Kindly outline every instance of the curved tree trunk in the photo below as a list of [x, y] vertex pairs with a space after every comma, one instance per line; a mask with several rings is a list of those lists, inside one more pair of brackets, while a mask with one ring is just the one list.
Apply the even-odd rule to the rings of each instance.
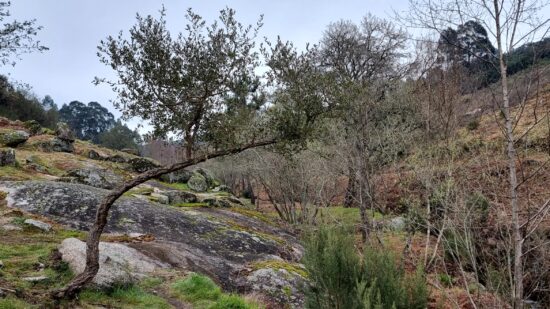
[[99, 247], [100, 237], [107, 223], [108, 214], [111, 207], [117, 199], [132, 188], [153, 178], [188, 167], [213, 158], [239, 153], [247, 149], [273, 144], [276, 140], [268, 140], [260, 142], [254, 142], [243, 146], [220, 151], [204, 155], [168, 166], [157, 168], [138, 175], [130, 181], [119, 186], [113, 190], [106, 196], [102, 200], [96, 212], [96, 216], [94, 224], [90, 231], [87, 239], [86, 262], [85, 270], [74, 278], [67, 286], [62, 289], [53, 292], [52, 297], [56, 299], [69, 298], [73, 297], [88, 283], [94, 278], [99, 269]]

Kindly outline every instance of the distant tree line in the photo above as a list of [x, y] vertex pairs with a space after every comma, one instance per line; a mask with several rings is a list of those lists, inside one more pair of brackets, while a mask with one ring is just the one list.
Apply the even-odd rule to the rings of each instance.
[[[474, 89], [478, 89], [500, 80], [500, 74], [497, 68], [498, 59], [496, 56], [498, 51], [492, 44], [489, 39], [487, 30], [477, 21], [470, 20], [461, 25], [456, 28], [448, 28], [441, 31], [437, 46], [438, 60], [441, 66], [445, 68], [452, 66], [457, 66], [465, 70], [470, 77], [475, 80]], [[505, 57], [507, 64], [507, 74], [512, 75], [517, 73], [539, 63], [550, 61], [550, 38], [544, 38], [537, 42], [527, 43], [506, 53]]]
[[89, 141], [107, 147], [119, 150], [125, 148], [137, 149], [141, 141], [141, 137], [137, 131], [132, 130], [119, 120], [115, 120], [114, 115], [97, 102], [91, 102], [87, 104], [77, 101], [73, 101], [68, 104], [64, 104], [59, 108], [51, 96], [47, 95], [41, 100], [26, 87], [10, 82], [6, 76], [0, 75], [0, 116], [13, 120], [27, 121], [34, 120], [44, 127], [54, 129], [59, 121], [66, 122], [79, 139]]

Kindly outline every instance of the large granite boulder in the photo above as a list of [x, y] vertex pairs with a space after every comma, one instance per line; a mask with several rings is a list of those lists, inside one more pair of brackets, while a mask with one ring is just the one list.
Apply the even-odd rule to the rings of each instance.
[[187, 183], [194, 173], [193, 171], [185, 170], [180, 170], [180, 171], [169, 173], [161, 176], [161, 180], [162, 180], [169, 183]]
[[142, 173], [152, 169], [160, 167], [161, 165], [151, 159], [139, 157], [135, 158], [133, 158], [127, 161], [130, 165], [132, 170], [139, 173]]
[[212, 188], [216, 184], [216, 180], [212, 172], [211, 171], [204, 168], [198, 168], [194, 171], [197, 173], [198, 173], [204, 177], [208, 186], [208, 188]]
[[24, 131], [20, 130], [3, 129], [1, 130], [0, 131], [0, 144], [4, 146], [13, 147], [15, 147], [27, 141], [30, 137], [28, 133]]
[[189, 179], [187, 183], [188, 187], [192, 190], [198, 192], [203, 192], [207, 191], [209, 187], [207, 179], [201, 174], [199, 173], [193, 173], [193, 174]]
[[[167, 268], [169, 265], [148, 257], [136, 250], [125, 245], [117, 243], [109, 243], [101, 242], [99, 246], [100, 253], [99, 262], [99, 270], [93, 281], [98, 287], [111, 287], [114, 285], [126, 285], [134, 283], [156, 271], [163, 268]], [[86, 243], [75, 238], [69, 238], [62, 241], [58, 249], [62, 256], [62, 260], [66, 262], [75, 274], [79, 274], [84, 271], [86, 263]]]
[[70, 170], [58, 180], [66, 182], [85, 184], [98, 188], [108, 189], [112, 189], [122, 182], [124, 180], [122, 178], [111, 171], [106, 169], [92, 168], [81, 168]]

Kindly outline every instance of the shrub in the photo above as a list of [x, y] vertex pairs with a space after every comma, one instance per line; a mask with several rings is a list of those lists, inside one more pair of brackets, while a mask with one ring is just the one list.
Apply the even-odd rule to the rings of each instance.
[[397, 267], [394, 255], [387, 250], [371, 247], [366, 247], [363, 261], [359, 257], [353, 245], [354, 234], [340, 228], [333, 229], [321, 229], [315, 233], [308, 235], [305, 242], [305, 253], [303, 261], [310, 280], [310, 285], [306, 292], [307, 299], [306, 306], [312, 308], [426, 308], [428, 292], [423, 270], [419, 269], [415, 274], [409, 275], [401, 268]]
[[357, 285], [360, 279], [361, 262], [354, 248], [353, 239], [342, 228], [326, 229], [322, 228], [315, 232], [311, 232], [306, 238], [305, 245], [305, 251], [303, 262], [310, 280], [310, 287], [306, 292], [306, 307], [311, 308], [360, 308], [360, 299], [358, 298]]
[[467, 129], [471, 131], [472, 131], [476, 130], [479, 126], [479, 121], [477, 120], [471, 120], [467, 125]]
[[439, 274], [439, 281], [446, 287], [450, 287], [452, 284], [452, 278], [447, 274], [441, 273], [443, 274]]

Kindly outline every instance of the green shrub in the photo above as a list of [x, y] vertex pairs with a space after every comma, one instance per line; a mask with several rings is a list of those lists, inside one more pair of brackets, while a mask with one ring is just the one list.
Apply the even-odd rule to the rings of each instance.
[[415, 274], [409, 275], [402, 269], [397, 267], [394, 255], [385, 249], [366, 247], [364, 254], [364, 260], [360, 259], [353, 242], [353, 234], [343, 229], [321, 229], [315, 233], [310, 233], [305, 242], [305, 253], [303, 261], [310, 280], [310, 286], [306, 292], [306, 308], [425, 308], [427, 304], [428, 292], [423, 270], [419, 269]]
[[452, 277], [447, 274], [441, 273], [443, 274], [439, 274], [439, 281], [446, 287], [450, 287], [452, 284]]
[[322, 229], [311, 233], [306, 237], [305, 246], [305, 252], [303, 262], [310, 280], [310, 287], [306, 292], [307, 298], [305, 307], [312, 308], [360, 308], [360, 301], [357, 291], [357, 285], [360, 280], [360, 276], [361, 264], [360, 259], [355, 250], [352, 237], [341, 228], [336, 229]]
[[477, 120], [474, 120], [470, 121], [467, 125], [467, 129], [471, 131], [472, 131], [476, 130], [479, 126], [479, 121]]

